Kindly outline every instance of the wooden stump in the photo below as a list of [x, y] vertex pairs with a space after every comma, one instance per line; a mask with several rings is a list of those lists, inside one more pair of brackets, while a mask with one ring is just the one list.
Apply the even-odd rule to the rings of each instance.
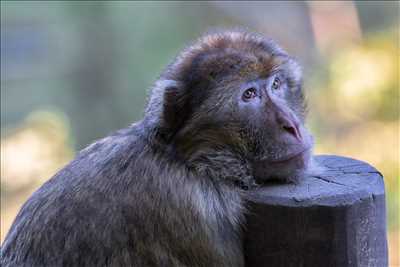
[[327, 267], [331, 266], [346, 267], [354, 266], [363, 267], [384, 267], [388, 265], [386, 226], [385, 198], [383, 177], [375, 168], [363, 162], [349, 158], [334, 156], [315, 156], [315, 160], [324, 170], [317, 176], [310, 176], [305, 178], [298, 184], [270, 184], [256, 191], [249, 202], [249, 213], [246, 226], [244, 244], [246, 267]]

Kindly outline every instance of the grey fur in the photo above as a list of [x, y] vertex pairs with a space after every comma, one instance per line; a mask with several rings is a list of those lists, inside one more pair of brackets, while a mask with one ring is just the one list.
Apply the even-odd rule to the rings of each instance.
[[[214, 93], [223, 85], [229, 86], [229, 81], [215, 71], [212, 81], [206, 78], [196, 66], [203, 64], [208, 52], [229, 53], [233, 48], [225, 48], [235, 42], [244, 42], [234, 51], [257, 49], [265, 53], [276, 51], [285, 57], [285, 53], [274, 44], [258, 35], [242, 32], [225, 32], [204, 37], [197, 43], [187, 49], [166, 69], [152, 91], [144, 119], [127, 128], [94, 143], [79, 153], [76, 158], [35, 192], [22, 207], [5, 239], [1, 251], [2, 267], [17, 266], [136, 266], [244, 267], [241, 230], [244, 220], [246, 190], [255, 186], [251, 158], [252, 152], [243, 137], [249, 138], [235, 119], [237, 115], [234, 102], [226, 93]], [[293, 110], [301, 109], [302, 101], [297, 105]], [[216, 44], [215, 40], [224, 38], [224, 42]], [[296, 72], [295, 87], [300, 74]]]

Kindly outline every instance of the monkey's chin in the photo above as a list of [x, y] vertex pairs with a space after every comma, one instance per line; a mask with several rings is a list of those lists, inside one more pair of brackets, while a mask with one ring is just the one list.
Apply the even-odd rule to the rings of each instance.
[[277, 160], [268, 160], [268, 159], [253, 163], [253, 174], [257, 183], [260, 184], [273, 180], [276, 180], [286, 182], [292, 182], [296, 183], [299, 182], [306, 172], [309, 167], [312, 154], [312, 149], [307, 149], [299, 153]]

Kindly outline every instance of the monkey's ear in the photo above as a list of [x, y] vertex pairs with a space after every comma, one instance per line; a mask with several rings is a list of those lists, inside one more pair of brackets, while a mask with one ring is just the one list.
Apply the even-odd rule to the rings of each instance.
[[186, 120], [191, 113], [189, 101], [189, 96], [184, 90], [180, 84], [176, 83], [172, 83], [167, 85], [164, 89], [163, 97], [162, 123], [163, 128], [165, 128], [174, 133], [179, 130], [179, 129]]

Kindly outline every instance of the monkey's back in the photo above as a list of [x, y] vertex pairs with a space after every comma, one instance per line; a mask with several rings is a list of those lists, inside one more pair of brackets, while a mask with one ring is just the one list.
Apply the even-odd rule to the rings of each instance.
[[60, 171], [33, 194], [20, 210], [3, 244], [2, 251], [2, 266], [93, 266], [116, 265], [128, 265], [132, 263], [132, 248], [134, 244], [127, 221], [131, 219], [130, 210], [134, 207], [131, 203], [122, 201], [128, 199], [127, 194], [129, 187], [137, 183], [138, 177], [133, 176], [129, 182], [123, 172], [124, 165], [119, 162], [116, 170], [115, 163], [121, 161], [127, 151], [123, 146], [129, 146], [132, 150], [128, 156], [134, 157], [141, 145], [138, 137], [134, 134], [125, 132], [101, 140], [93, 144], [81, 152], [77, 158]]
[[[135, 126], [98, 141], [79, 153], [77, 158], [60, 171], [33, 194], [20, 210], [3, 244], [1, 258], [2, 266], [206, 266], [223, 266], [217, 255], [222, 253], [214, 248], [220, 244], [208, 238], [207, 225], [202, 223], [203, 219], [186, 193], [188, 188], [192, 188], [189, 179], [154, 154], [154, 148], [150, 148], [148, 142], [141, 134], [143, 130], [142, 126]], [[229, 235], [229, 226], [225, 234]]]

